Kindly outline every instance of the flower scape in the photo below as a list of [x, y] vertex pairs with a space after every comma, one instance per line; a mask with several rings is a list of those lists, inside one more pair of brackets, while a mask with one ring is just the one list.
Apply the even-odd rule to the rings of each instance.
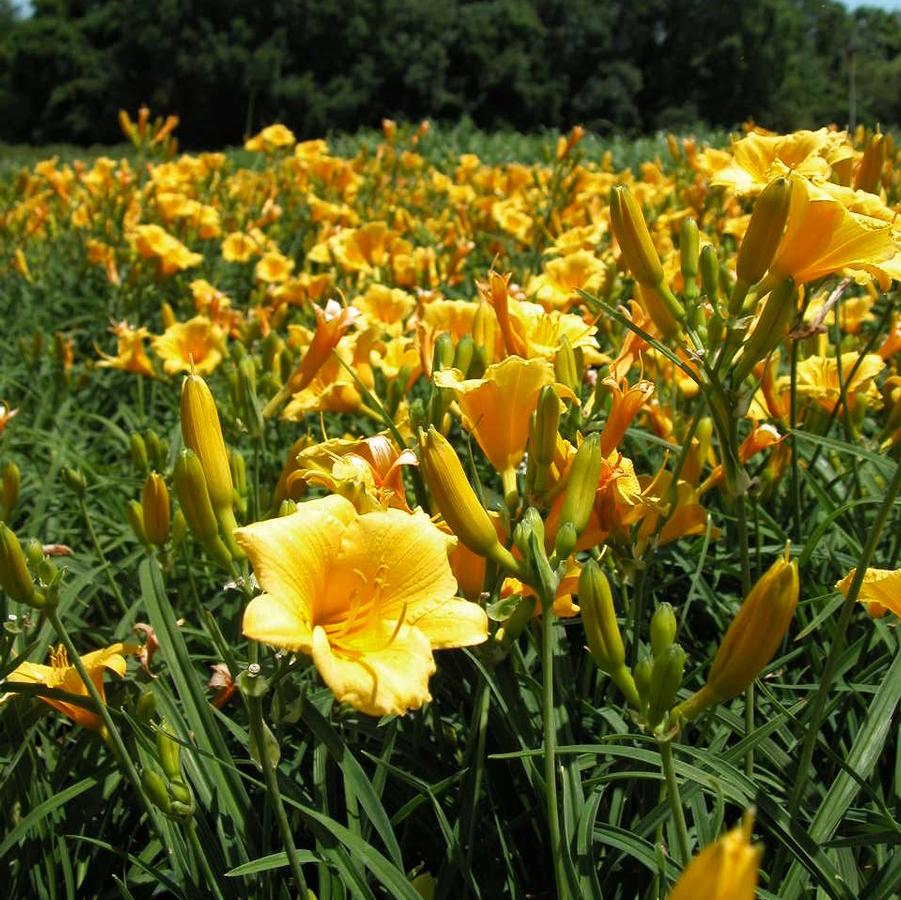
[[0, 744], [7, 896], [260, 897], [839, 898], [896, 896], [897, 845], [901, 466], [901, 155], [890, 134], [858, 128], [774, 134], [750, 125], [724, 146], [668, 135], [649, 158], [622, 159], [581, 128], [536, 146], [535, 161], [502, 161], [450, 143], [440, 129], [385, 122], [382, 135], [298, 142], [286, 124], [271, 124], [233, 153], [178, 154], [175, 117], [154, 120], [119, 116], [132, 150], [118, 158], [50, 159], [0, 175], [0, 303], [7, 319], [0, 349]]

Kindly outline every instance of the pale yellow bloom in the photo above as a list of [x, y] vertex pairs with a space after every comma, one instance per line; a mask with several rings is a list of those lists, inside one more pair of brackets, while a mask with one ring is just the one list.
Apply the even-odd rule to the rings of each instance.
[[224, 348], [224, 337], [220, 328], [204, 316], [196, 316], [186, 322], [178, 322], [167, 328], [163, 335], [155, 337], [152, 344], [154, 352], [163, 360], [164, 371], [169, 374], [192, 370], [201, 375], [208, 375], [216, 369], [222, 360]]
[[[868, 612], [875, 617], [879, 617], [890, 611], [901, 617], [901, 569], [890, 570], [867, 568], [860, 589], [857, 600], [868, 605]], [[856, 571], [854, 567], [847, 575], [834, 586], [846, 597]]]

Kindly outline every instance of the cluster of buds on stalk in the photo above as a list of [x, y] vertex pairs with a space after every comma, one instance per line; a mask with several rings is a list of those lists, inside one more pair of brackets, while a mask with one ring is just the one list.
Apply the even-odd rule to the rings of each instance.
[[171, 736], [169, 724], [164, 719], [156, 727], [156, 758], [162, 771], [148, 767], [143, 768], [141, 780], [143, 789], [150, 800], [168, 817], [177, 821], [187, 821], [193, 816], [195, 809], [194, 795], [183, 775], [181, 761], [181, 744]]
[[16, 534], [4, 523], [0, 521], [0, 588], [14, 601], [40, 610], [54, 608], [58, 603], [63, 571], [54, 564], [39, 541], [30, 539], [23, 548]]

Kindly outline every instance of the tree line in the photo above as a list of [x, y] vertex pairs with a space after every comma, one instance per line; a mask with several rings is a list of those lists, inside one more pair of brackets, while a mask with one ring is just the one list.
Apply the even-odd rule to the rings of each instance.
[[578, 122], [596, 131], [636, 133], [704, 124], [729, 127], [750, 118], [777, 130], [848, 121], [852, 82], [858, 121], [898, 124], [901, 114], [901, 15], [867, 7], [852, 11], [831, 0], [465, 0], [156, 0], [35, 0], [26, 8], [14, 0], [0, 0], [0, 140], [15, 142], [109, 142], [119, 140], [116, 111], [148, 104], [154, 112], [179, 114], [181, 142], [195, 149], [233, 144], [263, 125], [279, 119], [304, 136], [377, 125], [382, 118], [456, 120], [466, 115], [482, 128], [566, 128]]

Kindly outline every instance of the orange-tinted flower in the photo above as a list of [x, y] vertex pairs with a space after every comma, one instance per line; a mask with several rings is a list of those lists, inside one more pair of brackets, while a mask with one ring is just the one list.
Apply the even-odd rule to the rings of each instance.
[[115, 356], [108, 355], [99, 350], [97, 351], [102, 358], [97, 364], [98, 367], [106, 367], [118, 369], [151, 378], [155, 375], [152, 363], [146, 352], [144, 341], [149, 335], [149, 331], [145, 327], [131, 328], [127, 322], [123, 321], [112, 326], [111, 331], [117, 336], [117, 352]]
[[177, 322], [165, 330], [164, 334], [154, 338], [152, 344], [153, 350], [163, 361], [164, 369], [168, 375], [192, 370], [201, 375], [208, 375], [216, 369], [223, 359], [225, 340], [221, 329], [204, 316], [196, 316], [185, 323]]

